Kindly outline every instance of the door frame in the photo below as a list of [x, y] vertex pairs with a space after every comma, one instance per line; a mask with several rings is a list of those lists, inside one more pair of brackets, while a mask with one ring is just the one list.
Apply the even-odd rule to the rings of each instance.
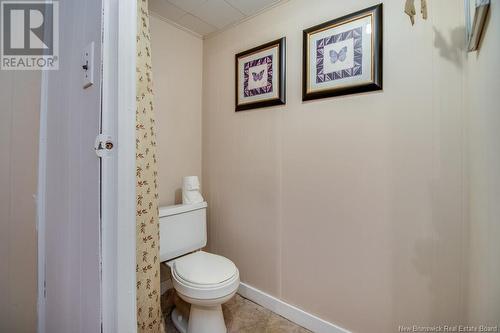
[[103, 52], [102, 133], [111, 135], [115, 142], [115, 152], [108, 158], [102, 158], [101, 174], [102, 234], [101, 248], [102, 262], [102, 316], [103, 332], [137, 332], [136, 305], [136, 185], [135, 134], [136, 112], [136, 36], [137, 4], [135, 0], [122, 1], [116, 0], [103, 0]]

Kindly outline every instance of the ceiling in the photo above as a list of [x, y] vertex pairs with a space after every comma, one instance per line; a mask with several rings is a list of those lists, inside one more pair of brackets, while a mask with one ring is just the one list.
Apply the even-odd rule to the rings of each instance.
[[283, 0], [149, 0], [149, 8], [151, 12], [167, 20], [175, 23], [203, 37], [221, 30], [227, 27], [235, 24], [268, 8]]

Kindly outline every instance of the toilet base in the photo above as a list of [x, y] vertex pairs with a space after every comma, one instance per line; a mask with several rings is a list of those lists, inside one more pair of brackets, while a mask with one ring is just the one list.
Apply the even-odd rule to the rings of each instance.
[[221, 305], [211, 306], [198, 306], [192, 304], [188, 321], [175, 307], [170, 315], [174, 325], [180, 333], [227, 333], [227, 330], [224, 321]]
[[201, 306], [192, 304], [191, 306], [187, 333], [226, 333], [227, 331], [224, 321], [221, 305], [209, 306]]
[[183, 316], [175, 307], [171, 313], [171, 318], [173, 323], [177, 330], [181, 333], [187, 333], [188, 325], [188, 319]]

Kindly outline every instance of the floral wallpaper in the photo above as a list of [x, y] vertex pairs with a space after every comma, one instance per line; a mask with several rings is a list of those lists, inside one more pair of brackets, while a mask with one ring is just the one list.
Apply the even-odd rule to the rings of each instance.
[[160, 277], [159, 244], [158, 195], [156, 151], [155, 119], [153, 103], [151, 52], [151, 46], [149, 24], [148, 0], [137, 0], [137, 50], [136, 87], [137, 91], [136, 128], [136, 191], [137, 207], [136, 216], [137, 238], [136, 260], [137, 288], [137, 318], [138, 332], [165, 332], [160, 304]]

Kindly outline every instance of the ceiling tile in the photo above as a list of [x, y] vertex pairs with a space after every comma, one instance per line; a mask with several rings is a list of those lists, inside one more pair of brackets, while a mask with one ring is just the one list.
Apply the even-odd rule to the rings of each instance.
[[217, 28], [204, 22], [198, 18], [190, 14], [186, 14], [178, 20], [175, 22], [191, 30], [192, 31], [197, 33], [203, 36], [207, 35], [217, 30]]
[[192, 10], [201, 6], [207, 2], [207, 0], [168, 0], [169, 2], [187, 12], [192, 12]]
[[228, 3], [246, 15], [252, 15], [280, 1], [278, 0], [250, 0], [252, 1], [246, 0], [224, 0]]
[[175, 21], [187, 13], [179, 8], [173, 5], [166, 0], [149, 0], [149, 10], [154, 13], [162, 17]]
[[185, 27], [190, 30], [204, 36], [224, 28], [275, 4], [282, 0], [149, 0], [149, 8], [151, 12]]
[[244, 15], [223, 0], [209, 0], [201, 6], [195, 8], [190, 12], [199, 18], [204, 21], [220, 29], [230, 24], [240, 20], [244, 18]]

